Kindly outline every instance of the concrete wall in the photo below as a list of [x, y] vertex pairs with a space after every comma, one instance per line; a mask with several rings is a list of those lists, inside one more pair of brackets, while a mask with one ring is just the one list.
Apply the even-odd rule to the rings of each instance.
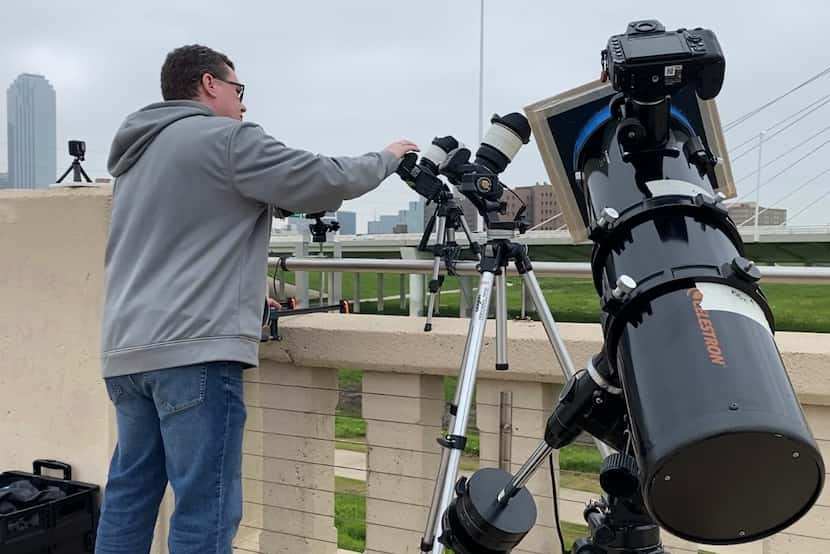
[[[368, 429], [367, 551], [377, 553], [415, 553], [424, 525], [440, 451], [434, 441], [438, 433], [443, 395], [440, 376], [456, 374], [464, 351], [466, 321], [437, 318], [432, 334], [423, 333], [421, 319], [374, 316], [320, 314], [286, 319], [280, 324], [284, 340], [261, 348], [261, 365], [246, 374], [246, 395], [250, 413], [244, 448], [245, 517], [236, 545], [239, 552], [332, 554], [337, 551], [334, 524], [334, 412], [337, 400], [336, 368], [365, 368], [363, 409]], [[0, 470], [29, 469], [32, 458], [58, 458], [73, 464], [76, 479], [103, 484], [114, 441], [113, 412], [101, 381], [98, 355], [103, 274], [103, 255], [109, 215], [109, 190], [0, 191], [0, 439]], [[540, 324], [509, 322], [511, 372], [494, 372], [493, 324], [489, 328], [482, 357], [477, 396], [483, 465], [496, 465], [498, 458], [498, 393], [506, 389], [514, 393], [511, 460], [519, 464], [540, 439], [542, 427], [563, 379]], [[776, 337], [797, 392], [826, 458], [830, 451], [830, 335], [779, 333]], [[830, 552], [830, 499], [826, 492], [812, 511], [791, 528], [763, 543], [725, 551], [758, 554]], [[528, 485], [538, 501], [539, 523], [517, 552], [557, 552], [552, 526], [550, 485], [541, 471]], [[596, 325], [566, 324], [560, 330], [575, 362], [582, 365], [600, 346], [601, 334]], [[165, 552], [163, 537], [170, 505], [163, 508], [154, 552]], [[695, 552], [697, 547], [666, 537], [674, 552]], [[564, 514], [582, 499], [567, 497], [559, 502]]]

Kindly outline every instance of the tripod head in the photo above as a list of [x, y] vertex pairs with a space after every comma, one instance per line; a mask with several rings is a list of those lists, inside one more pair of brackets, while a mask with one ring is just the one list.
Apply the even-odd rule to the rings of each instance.
[[327, 241], [327, 232], [335, 232], [340, 229], [340, 224], [335, 220], [324, 220], [325, 212], [317, 212], [315, 213], [306, 214], [306, 219], [314, 219], [315, 221], [309, 225], [309, 229], [312, 235], [312, 241], [318, 243], [323, 243]]
[[[489, 229], [493, 223], [500, 221], [499, 215], [505, 215], [506, 203], [501, 199], [507, 187], [499, 180], [498, 175], [503, 172], [521, 147], [529, 142], [531, 133], [529, 123], [523, 115], [515, 112], [502, 117], [496, 114], [491, 118], [491, 126], [475, 154], [475, 160], [470, 162], [470, 149], [460, 148], [448, 154], [447, 160], [439, 169], [473, 204]], [[514, 219], [516, 229], [520, 228], [524, 209], [520, 209]]]

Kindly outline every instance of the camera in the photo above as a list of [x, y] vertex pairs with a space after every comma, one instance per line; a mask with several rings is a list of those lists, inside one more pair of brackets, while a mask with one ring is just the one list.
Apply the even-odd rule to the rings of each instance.
[[403, 181], [414, 191], [429, 201], [438, 201], [441, 196], [448, 194], [448, 189], [438, 177], [440, 166], [445, 163], [448, 154], [460, 148], [457, 140], [449, 135], [444, 137], [435, 137], [418, 162], [418, 155], [413, 152], [405, 154], [396, 171]]
[[667, 32], [662, 24], [655, 20], [643, 20], [630, 23], [625, 33], [610, 37], [606, 49], [602, 51], [603, 65], [615, 90], [625, 93], [638, 100], [657, 100], [692, 83], [699, 97], [704, 100], [714, 98], [720, 91], [725, 76], [725, 59], [717, 38], [712, 31], [703, 28], [683, 29]]
[[70, 140], [68, 143], [69, 155], [78, 158], [83, 161], [85, 156], [86, 146], [84, 141], [74, 140]]
[[502, 116], [494, 114], [491, 119], [491, 125], [475, 154], [474, 162], [469, 162], [470, 152], [467, 148], [460, 148], [448, 154], [448, 159], [441, 167], [441, 171], [473, 204], [487, 222], [489, 213], [503, 213], [505, 204], [500, 201], [505, 189], [498, 176], [512, 160], [523, 144], [527, 144], [530, 140], [531, 130], [528, 120], [521, 114], [515, 112]]

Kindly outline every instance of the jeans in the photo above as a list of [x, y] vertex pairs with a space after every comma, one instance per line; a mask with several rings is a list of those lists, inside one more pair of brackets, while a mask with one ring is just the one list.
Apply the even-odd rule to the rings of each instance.
[[110, 398], [116, 408], [118, 440], [112, 459], [99, 522], [95, 553], [100, 554], [140, 554], [149, 552], [161, 500], [169, 480], [175, 496], [175, 508], [171, 518], [168, 545], [170, 554], [231, 554], [233, 541], [242, 517], [241, 463], [243, 434], [246, 412], [243, 396], [242, 365], [234, 362], [214, 362], [204, 364], [164, 369], [104, 379]]

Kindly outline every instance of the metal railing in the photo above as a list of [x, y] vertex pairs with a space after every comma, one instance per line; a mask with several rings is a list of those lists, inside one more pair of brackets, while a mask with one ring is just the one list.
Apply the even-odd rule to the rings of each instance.
[[[322, 256], [268, 257], [269, 265], [277, 269], [276, 273], [287, 271], [296, 272], [295, 282], [296, 286], [295, 295], [299, 308], [311, 305], [308, 274], [320, 272], [321, 276], [318, 297], [321, 304], [325, 301], [330, 304], [344, 298], [342, 287], [342, 273], [354, 273], [352, 297], [356, 313], [361, 309], [360, 277], [361, 273], [375, 273], [377, 277], [376, 298], [377, 312], [384, 312], [383, 275], [390, 274], [400, 274], [399, 300], [401, 309], [405, 309], [409, 297], [409, 316], [425, 316], [425, 298], [428, 287], [426, 281], [433, 270], [433, 259], [423, 259], [330, 258]], [[759, 266], [763, 283], [776, 282], [811, 284], [830, 284], [830, 267], [776, 266]], [[533, 269], [537, 277], [592, 278], [591, 266], [587, 263], [559, 262], [533, 262]], [[464, 261], [455, 263], [454, 271], [459, 277], [458, 283], [460, 291], [459, 313], [462, 317], [468, 315], [469, 303], [466, 299], [472, 298], [473, 278], [478, 272], [476, 263]], [[528, 311], [535, 309], [522, 285], [520, 313], [523, 319]], [[285, 298], [285, 279], [280, 277], [278, 295]], [[508, 268], [508, 274], [518, 275], [512, 262]], [[409, 289], [407, 293], [406, 280], [409, 274]], [[446, 271], [442, 266], [442, 273], [446, 275]]]
[[[363, 273], [418, 273], [427, 274], [432, 272], [433, 260], [403, 259], [338, 258], [314, 257], [287, 257], [269, 257], [269, 264], [288, 271], [352, 272]], [[769, 282], [830, 283], [830, 267], [778, 266], [758, 266], [764, 281]], [[588, 278], [592, 277], [591, 264], [579, 262], [533, 262], [533, 269], [537, 277], [579, 277]], [[455, 273], [462, 275], [478, 275], [477, 264], [473, 262], [457, 262], [455, 266]], [[512, 273], [516, 273], [515, 265], [511, 263], [507, 269]]]

